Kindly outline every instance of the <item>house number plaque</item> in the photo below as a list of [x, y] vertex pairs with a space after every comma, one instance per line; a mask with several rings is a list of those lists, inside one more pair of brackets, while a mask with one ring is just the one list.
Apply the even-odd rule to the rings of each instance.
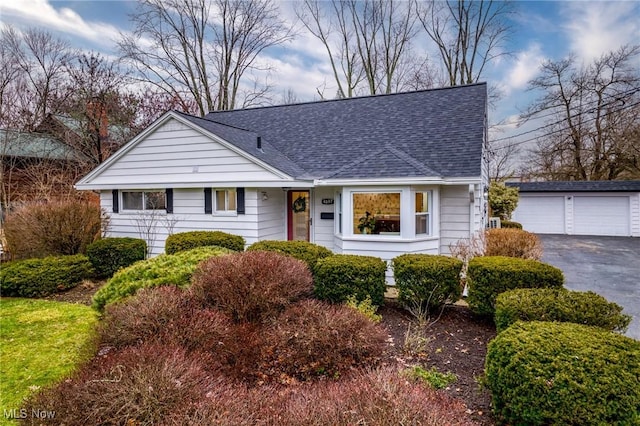
[[321, 201], [322, 204], [325, 205], [330, 205], [334, 204], [334, 199], [330, 198], [323, 198]]

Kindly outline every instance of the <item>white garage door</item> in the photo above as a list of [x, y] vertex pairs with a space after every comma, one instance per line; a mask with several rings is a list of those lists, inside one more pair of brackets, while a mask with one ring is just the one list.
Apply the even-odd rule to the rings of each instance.
[[629, 197], [624, 196], [614, 197], [576, 196], [574, 199], [574, 215], [573, 220], [574, 234], [580, 235], [630, 236], [630, 216]]
[[518, 205], [512, 217], [516, 221], [522, 224], [524, 229], [530, 232], [546, 234], [565, 234], [565, 229], [564, 196], [527, 196], [521, 193]]

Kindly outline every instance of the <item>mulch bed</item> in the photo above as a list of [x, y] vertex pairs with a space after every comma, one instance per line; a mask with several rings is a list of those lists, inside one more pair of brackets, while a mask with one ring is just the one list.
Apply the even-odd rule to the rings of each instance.
[[[385, 364], [404, 366], [408, 367], [418, 365], [426, 369], [434, 367], [440, 372], [452, 372], [458, 379], [443, 391], [461, 399], [466, 405], [468, 414], [480, 425], [494, 425], [490, 404], [491, 400], [489, 392], [481, 387], [478, 380], [483, 375], [487, 343], [496, 336], [495, 327], [491, 321], [474, 315], [464, 303], [446, 306], [438, 319], [429, 323], [420, 335], [424, 337], [420, 349], [407, 350], [407, 342], [411, 342], [411, 330], [414, 334], [418, 329], [416, 319], [403, 309], [392, 299], [387, 299], [385, 306], [381, 307], [378, 313], [382, 315], [382, 323], [389, 335]], [[46, 299], [90, 305], [92, 296], [105, 282], [94, 283], [86, 281], [73, 289], [47, 297]], [[406, 336], [410, 329], [409, 340]]]

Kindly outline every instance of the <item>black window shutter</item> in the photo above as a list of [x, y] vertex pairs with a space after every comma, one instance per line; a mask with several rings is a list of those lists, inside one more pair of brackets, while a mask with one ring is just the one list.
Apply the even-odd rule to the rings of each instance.
[[119, 211], [119, 192], [117, 189], [113, 189], [115, 190], [112, 190], [112, 209], [113, 213], [118, 213]]
[[166, 212], [170, 214], [173, 213], [173, 189], [171, 188], [167, 188], [165, 192], [166, 192], [165, 197], [166, 201]]
[[237, 214], [245, 214], [245, 188], [236, 188], [237, 200]]
[[212, 214], [212, 192], [211, 188], [204, 188], [204, 205], [205, 203], [204, 210], [205, 214]]

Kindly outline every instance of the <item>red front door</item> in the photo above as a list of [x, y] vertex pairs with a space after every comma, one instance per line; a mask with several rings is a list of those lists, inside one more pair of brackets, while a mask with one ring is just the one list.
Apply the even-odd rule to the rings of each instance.
[[292, 240], [309, 241], [310, 231], [310, 193], [307, 189], [302, 191], [296, 190], [289, 190], [287, 196], [287, 212], [288, 234], [288, 240]]

